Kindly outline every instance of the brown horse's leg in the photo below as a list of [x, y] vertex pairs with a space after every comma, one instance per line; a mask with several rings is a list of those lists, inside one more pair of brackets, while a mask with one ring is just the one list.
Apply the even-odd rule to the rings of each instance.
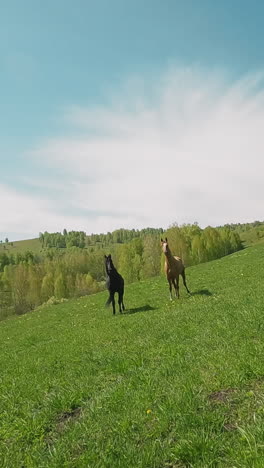
[[185, 271], [184, 269], [182, 273], [181, 276], [182, 274], [183, 283], [188, 293], [191, 294], [187, 286], [186, 281], [185, 275]]
[[177, 296], [179, 300], [179, 275], [176, 279], [177, 291]]
[[172, 283], [170, 279], [168, 279], [170, 294], [170, 299], [172, 302], [172, 284], [170, 283]]
[[175, 290], [176, 297], [179, 299], [179, 277], [175, 277], [177, 278], [174, 278], [173, 283]]

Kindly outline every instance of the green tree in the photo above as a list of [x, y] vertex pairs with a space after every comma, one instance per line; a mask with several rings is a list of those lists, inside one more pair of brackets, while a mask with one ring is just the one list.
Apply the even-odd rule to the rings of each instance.
[[78, 296], [80, 296], [88, 294], [88, 291], [86, 279], [86, 275], [81, 273], [77, 273], [75, 280], [75, 294]]
[[159, 239], [155, 236], [151, 235], [146, 235], [143, 241], [142, 267], [142, 277], [145, 278], [155, 276], [160, 273], [160, 262], [161, 252], [160, 243]]
[[207, 260], [205, 244], [204, 243], [203, 237], [200, 235], [196, 234], [193, 238], [192, 240], [191, 247], [192, 263], [195, 264], [204, 262]]
[[96, 292], [98, 290], [96, 281], [94, 280], [92, 276], [88, 273], [86, 276], [86, 285], [88, 293], [88, 294], [92, 294]]
[[230, 235], [230, 240], [231, 248], [232, 252], [234, 252], [243, 248], [241, 240], [238, 233], [232, 231]]
[[137, 252], [141, 252], [143, 249], [142, 245], [137, 244], [133, 241], [128, 244], [124, 244], [120, 250], [120, 254], [119, 263], [120, 272], [125, 278], [126, 282], [130, 283], [136, 281], [140, 279], [142, 263], [142, 256]]
[[12, 281], [14, 274], [15, 269], [13, 266], [9, 265], [5, 265], [4, 268], [2, 276], [2, 280], [4, 289], [9, 290], [13, 289], [12, 288]]
[[230, 236], [230, 230], [224, 228], [220, 230], [220, 235], [222, 242], [222, 255], [228, 255], [232, 251], [231, 247]]
[[30, 305], [28, 302], [27, 298], [29, 287], [27, 266], [20, 264], [14, 267], [14, 275], [12, 281], [12, 295], [13, 299], [14, 309], [17, 314], [21, 314], [26, 312], [30, 309]]
[[0, 271], [3, 271], [6, 265], [10, 265], [8, 264], [10, 263], [8, 255], [5, 253], [1, 253], [0, 256]]
[[42, 281], [41, 291], [41, 295], [42, 299], [44, 302], [48, 300], [50, 297], [54, 296], [54, 282], [52, 273], [48, 272], [44, 277]]
[[41, 231], [39, 234], [39, 240], [41, 243], [43, 249], [44, 246], [44, 242], [45, 238], [43, 233]]
[[207, 256], [207, 260], [212, 260], [220, 257], [221, 255], [221, 247], [222, 247], [220, 239], [221, 239], [217, 229], [213, 228], [209, 225], [203, 232], [203, 239], [205, 244]]
[[59, 299], [66, 298], [68, 295], [67, 290], [67, 286], [65, 278], [62, 272], [55, 278], [54, 293], [55, 297]]
[[41, 288], [42, 284], [41, 273], [40, 269], [39, 269], [34, 266], [30, 266], [28, 270], [28, 281], [29, 285], [28, 288], [27, 301], [29, 304], [31, 309], [35, 308], [36, 307], [41, 304]]

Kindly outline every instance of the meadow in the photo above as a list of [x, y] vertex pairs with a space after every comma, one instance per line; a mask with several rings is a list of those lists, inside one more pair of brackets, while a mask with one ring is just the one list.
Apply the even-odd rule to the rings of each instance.
[[34, 253], [40, 253], [41, 249], [41, 244], [39, 240], [40, 239], [34, 238], [36, 239], [30, 239], [17, 241], [6, 243], [4, 242], [0, 243], [0, 253], [5, 253], [14, 255], [18, 253], [23, 253], [27, 251], [30, 251]]
[[210, 262], [186, 268], [187, 282], [193, 294], [189, 297], [180, 282], [180, 300], [169, 301], [169, 292], [165, 277], [161, 276], [131, 284], [126, 287], [124, 300], [127, 311], [122, 315], [112, 316], [111, 309], [105, 309], [104, 304], [108, 296], [106, 291], [53, 306], [45, 306], [24, 315], [11, 317], [0, 323], [1, 406], [0, 417], [0, 452], [1, 466], [8, 468], [50, 468], [54, 467], [89, 468], [138, 468], [229, 467], [264, 467], [264, 331], [263, 312], [264, 246], [260, 244]]
[[[122, 229], [104, 234], [86, 236], [83, 231], [74, 231], [59, 233], [40, 233], [39, 244], [43, 249], [38, 253], [28, 250], [14, 254], [6, 250], [10, 247], [17, 249], [15, 244], [4, 244], [5, 252], [0, 252], [0, 321], [13, 314], [22, 314], [35, 309], [42, 304], [68, 298], [78, 297], [99, 292], [105, 288], [105, 277], [104, 254], [111, 252], [114, 262], [127, 284], [159, 275], [163, 269], [160, 245], [160, 229], [147, 228], [140, 231]], [[209, 226], [203, 230], [195, 222], [193, 225], [171, 226], [167, 231], [170, 247], [173, 251], [178, 253], [184, 261], [185, 265], [189, 266], [222, 257], [242, 249], [243, 246], [239, 235], [230, 228], [213, 228]]]

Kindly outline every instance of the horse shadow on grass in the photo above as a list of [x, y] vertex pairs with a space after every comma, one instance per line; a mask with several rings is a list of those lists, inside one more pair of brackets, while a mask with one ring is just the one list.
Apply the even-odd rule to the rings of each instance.
[[132, 314], [140, 312], [144, 312], [156, 310], [156, 307], [153, 307], [148, 304], [146, 304], [144, 305], [139, 307], [127, 309], [124, 313], [124, 314], [129, 315], [127, 314]]
[[202, 290], [195, 291], [191, 293], [191, 296], [199, 295], [204, 296], [212, 296], [213, 294], [207, 289], [200, 289]]

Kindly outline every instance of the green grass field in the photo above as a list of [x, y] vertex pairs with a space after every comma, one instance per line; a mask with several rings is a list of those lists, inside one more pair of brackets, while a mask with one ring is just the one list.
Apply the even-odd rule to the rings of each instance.
[[125, 293], [126, 314], [113, 316], [110, 308], [105, 310], [106, 292], [54, 306], [44, 307], [26, 315], [8, 319], [0, 323], [0, 353], [1, 371], [0, 452], [1, 466], [11, 468], [91, 467], [150, 468], [217, 467], [264, 467], [264, 288], [264, 245], [259, 245], [212, 262], [187, 269], [187, 281], [193, 294], [190, 298], [181, 285], [179, 301], [170, 302], [165, 276], [127, 286]]

